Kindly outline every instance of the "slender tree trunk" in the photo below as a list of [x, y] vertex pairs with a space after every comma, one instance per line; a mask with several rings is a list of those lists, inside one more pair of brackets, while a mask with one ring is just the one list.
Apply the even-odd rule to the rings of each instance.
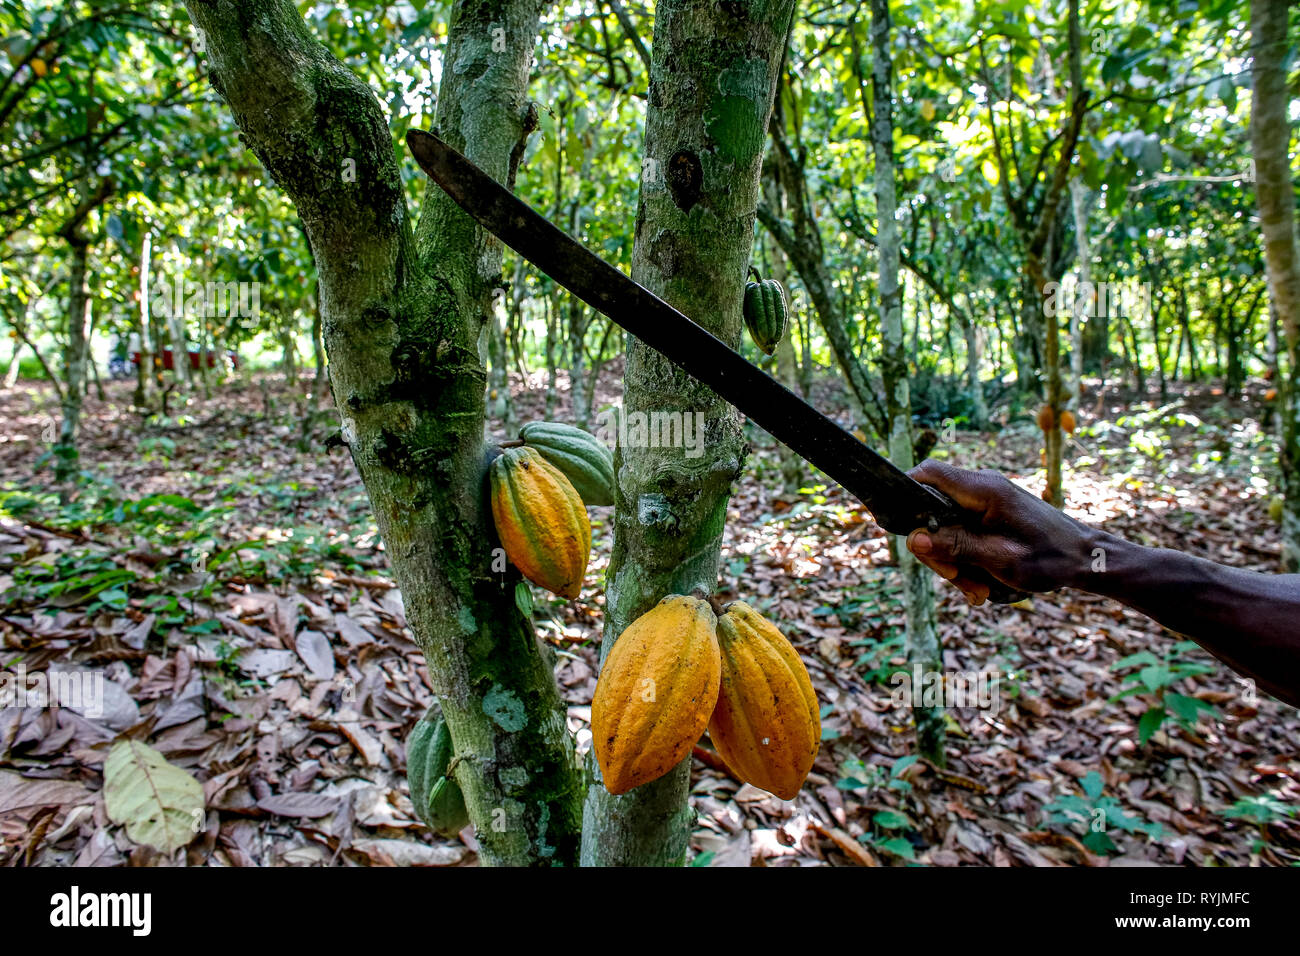
[[140, 264], [139, 307], [137, 332], [139, 360], [136, 369], [136, 386], [133, 394], [132, 403], [135, 408], [144, 409], [147, 401], [147, 386], [151, 352], [150, 345], [150, 311], [152, 240], [151, 232], [147, 226], [144, 231]]
[[[632, 277], [734, 347], [740, 342], [742, 296], [751, 249], [763, 147], [781, 55], [794, 5], [792, 0], [732, 6], [705, 0], [661, 0], [657, 6], [643, 153], [662, 174], [641, 182]], [[623, 413], [682, 412], [704, 422], [703, 454], [689, 458], [685, 448], [617, 447], [615, 464], [618, 480], [614, 546], [608, 570], [602, 659], [626, 626], [669, 594], [714, 590], [731, 483], [739, 476], [746, 446], [737, 411], [656, 353], [632, 339], [628, 347]], [[677, 865], [685, 860], [694, 816], [687, 803], [690, 758], [663, 777], [616, 798], [595, 782], [587, 795], [582, 860], [589, 865]], [[589, 764], [598, 782], [600, 770], [591, 759]]]
[[1254, 58], [1251, 135], [1257, 180], [1256, 186], [1270, 299], [1285, 333], [1287, 370], [1279, 376], [1281, 435], [1279, 458], [1285, 499], [1282, 524], [1282, 567], [1289, 572], [1300, 572], [1300, 243], [1297, 239], [1291, 161], [1287, 64], [1289, 3], [1284, 0], [1251, 0], [1251, 27]]
[[312, 323], [312, 341], [315, 373], [312, 387], [314, 404], [319, 404], [326, 389], [326, 353], [323, 340], [323, 324], [321, 316], [319, 281], [313, 298]]
[[1144, 396], [1146, 391], [1146, 382], [1145, 371], [1141, 361], [1140, 346], [1135, 326], [1131, 319], [1127, 315], [1120, 317], [1121, 327], [1121, 334], [1129, 333], [1135, 388], [1140, 396]]
[[804, 308], [795, 309], [792, 304], [793, 311], [800, 337], [800, 359], [798, 373], [798, 382], [801, 395], [806, 399], [810, 398], [813, 386], [815, 368], [812, 352], [811, 338], [812, 326], [811, 320]]
[[[100, 375], [98, 363], [95, 359], [93, 345], [94, 329], [93, 306], [92, 315], [87, 327], [86, 364], [90, 371], [90, 377], [93, 383], [97, 400], [101, 402], [106, 402], [107, 398]], [[86, 392], [89, 394], [89, 384]]]
[[20, 354], [24, 345], [20, 338], [14, 333], [12, 340], [11, 358], [5, 374], [3, 388], [7, 390], [12, 388], [17, 380], [20, 368]]
[[545, 299], [546, 315], [545, 362], [547, 377], [545, 400], [545, 416], [548, 420], [554, 417], [554, 410], [558, 394], [557, 382], [558, 376], [557, 366], [558, 362], [556, 354], [558, 349], [560, 314], [560, 309], [557, 299], [558, 292], [554, 292]]
[[586, 309], [577, 298], [571, 298], [569, 316], [570, 387], [573, 423], [584, 430], [589, 427], [591, 410], [585, 362], [585, 334], [588, 322], [585, 314]]
[[1168, 390], [1165, 369], [1165, 359], [1166, 347], [1162, 345], [1161, 330], [1162, 303], [1158, 300], [1153, 300], [1151, 312], [1152, 322], [1152, 328], [1159, 388], [1162, 402], [1167, 400]]
[[[878, 288], [883, 346], [881, 364], [888, 418], [888, 446], [891, 460], [904, 470], [914, 465], [912, 419], [900, 278], [900, 256], [893, 148], [893, 119], [891, 21], [888, 0], [872, 0], [870, 35], [872, 65], [870, 131], [875, 163], [875, 192], [878, 222], [879, 275]], [[894, 542], [903, 583], [903, 595], [906, 612], [906, 646], [909, 665], [926, 673], [943, 673], [942, 651], [935, 625], [931, 573], [920, 564], [901, 541]], [[942, 707], [922, 706], [918, 699], [913, 704], [918, 753], [941, 767], [946, 762], [944, 717]], [[853, 31], [856, 69], [862, 69], [858, 45]]]
[[989, 422], [989, 411], [980, 375], [981, 353], [979, 333], [975, 322], [968, 316], [964, 315], [959, 320], [961, 325], [967, 353], [966, 374], [967, 387], [971, 396], [972, 404], [972, 424], [974, 428], [981, 430], [987, 427]]
[[[1067, 408], [1068, 402], [1061, 369], [1060, 338], [1060, 315], [1046, 315], [1046, 309], [1041, 308], [1051, 264], [1056, 211], [1054, 204], [1045, 201], [1033, 244], [1026, 258], [1026, 269], [1042, 319], [1046, 402], [1051, 411], [1050, 427], [1045, 431], [1046, 475], [1045, 497], [1059, 508], [1064, 508], [1063, 469], [1064, 434], [1060, 426], [1061, 412]], [[1076, 137], [1082, 119], [1081, 104], [1087, 102], [1082, 83], [1081, 46], [1078, 0], [1068, 0], [1068, 41], [1070, 76], [1070, 91], [1077, 119], [1073, 129]], [[1058, 202], [1068, 183], [1069, 163], [1076, 139], [1069, 137], [1063, 146], [1054, 181], [1049, 185], [1049, 192]], [[1046, 251], [1041, 259], [1039, 250]]]
[[86, 281], [89, 241], [78, 232], [70, 237], [71, 253], [69, 287], [68, 334], [64, 357], [64, 370], [61, 408], [62, 420], [54, 454], [56, 481], [63, 482], [75, 475], [78, 467], [80, 422], [82, 412], [86, 367], [86, 360], [91, 318], [91, 303]]
[[[1079, 283], [1083, 286], [1092, 287], [1091, 251], [1088, 230], [1088, 191], [1082, 180], [1075, 176], [1070, 179], [1070, 187], [1076, 239]], [[1082, 380], [1084, 368], [1084, 324], [1076, 301], [1070, 311], [1071, 381], [1066, 397], [1067, 407], [1077, 409], [1082, 392]], [[1098, 319], [1093, 316], [1089, 320], [1094, 322]]]
[[[802, 458], [782, 443], [778, 443], [783, 487], [787, 493], [794, 493], [803, 485], [807, 471]], [[796, 389], [797, 362], [794, 350], [792, 333], [788, 330], [776, 347], [776, 369], [778, 379], [792, 391]], [[764, 233], [772, 266], [770, 276], [788, 290], [789, 277], [785, 256], [770, 233]]]

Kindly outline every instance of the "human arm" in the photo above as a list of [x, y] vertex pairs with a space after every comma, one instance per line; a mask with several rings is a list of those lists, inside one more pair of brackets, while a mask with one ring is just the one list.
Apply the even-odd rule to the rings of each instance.
[[972, 604], [982, 604], [989, 594], [986, 586], [970, 580], [969, 569], [977, 566], [1009, 586], [1030, 592], [1072, 587], [1116, 599], [1192, 640], [1271, 695], [1300, 707], [1300, 575], [1271, 575], [1227, 567], [1176, 551], [1141, 546], [1079, 522], [1020, 488], [995, 471], [968, 472], [940, 462], [926, 461], [912, 470], [911, 476], [944, 492], [979, 519], [967, 527], [945, 526], [934, 532], [913, 531], [907, 545], [920, 561], [964, 591]]

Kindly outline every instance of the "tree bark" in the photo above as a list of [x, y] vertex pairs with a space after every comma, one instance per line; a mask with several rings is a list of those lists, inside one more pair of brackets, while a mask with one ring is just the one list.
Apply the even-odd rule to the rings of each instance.
[[[793, 0], [758, 0], [748, 5], [717, 4], [710, 0], [662, 0], [657, 6], [645, 134], [643, 167], [631, 276], [733, 347], [739, 345], [743, 288], [751, 249], [763, 148], [783, 44], [794, 8]], [[632, 339], [628, 347], [623, 413], [681, 412], [704, 422], [703, 453], [691, 458], [682, 447], [617, 447], [615, 454], [617, 487], [614, 546], [608, 570], [602, 659], [626, 626], [668, 594], [715, 589], [730, 486], [740, 473], [746, 447], [738, 412], [658, 354]], [[582, 859], [585, 865], [680, 865], [686, 857], [693, 819], [688, 803], [690, 757], [665, 776], [617, 798], [596, 783], [587, 794]], [[588, 763], [598, 781], [600, 772], [593, 759]]]
[[[456, 770], [485, 864], [552, 865], [576, 862], [580, 824], [581, 782], [549, 660], [513, 599], [516, 574], [493, 573], [494, 535], [484, 493], [485, 455], [482, 440], [486, 376], [476, 348], [501, 271], [501, 248], [430, 183], [417, 229], [412, 233], [390, 131], [371, 89], [317, 43], [290, 0], [188, 0], [186, 8], [205, 37], [212, 83], [232, 108], [245, 140], [297, 206], [319, 268], [323, 333], [343, 436], [367, 489], [412, 631], [424, 652], [431, 681], [455, 746]], [[445, 139], [500, 182], [511, 182], [511, 155], [527, 133], [525, 93], [541, 0], [468, 0], [453, 8], [439, 101], [438, 128]]]
[[79, 225], [64, 232], [71, 249], [67, 338], [64, 351], [63, 382], [61, 398], [61, 424], [54, 451], [55, 480], [62, 483], [77, 473], [79, 458], [79, 437], [85, 380], [86, 360], [91, 318], [91, 301], [86, 281], [89, 240], [81, 233]]
[[[892, 27], [888, 0], [871, 0], [870, 41], [872, 66], [869, 123], [875, 164], [874, 181], [878, 223], [880, 321], [883, 341], [881, 364], [888, 419], [888, 447], [891, 460], [905, 470], [914, 465], [912, 415], [900, 276], [900, 240], [898, 232], [893, 135], [892, 53], [890, 48]], [[934, 601], [930, 575], [901, 541], [895, 541], [895, 549], [903, 582], [903, 595], [906, 612], [906, 647], [909, 664], [927, 673], [943, 672], [942, 651], [935, 626]], [[946, 764], [944, 715], [941, 707], [924, 707], [918, 699], [912, 706], [919, 754], [939, 766]], [[852, 32], [856, 68], [860, 68], [856, 32]]]
[[1279, 375], [1281, 437], [1279, 454], [1284, 498], [1282, 529], [1282, 568], [1288, 572], [1300, 572], [1300, 243], [1297, 239], [1290, 153], [1289, 98], [1286, 65], [1289, 4], [1284, 0], [1251, 0], [1251, 26], [1254, 56], [1251, 136], [1257, 181], [1256, 186], [1270, 299], [1284, 331], [1288, 371]]
[[[1077, 270], [1080, 285], [1090, 289], [1092, 282], [1091, 248], [1088, 231], [1088, 188], [1077, 175], [1069, 179], [1076, 240]], [[1078, 409], [1081, 396], [1084, 365], [1084, 325], [1076, 297], [1071, 308], [1070, 319], [1071, 375], [1070, 386], [1065, 397], [1067, 408]], [[1098, 315], [1089, 316], [1089, 323], [1099, 321]]]
[[150, 334], [150, 298], [152, 243], [152, 232], [146, 225], [142, 245], [139, 288], [140, 304], [138, 315], [138, 361], [136, 369], [136, 386], [133, 393], [132, 403], [135, 408], [143, 410], [146, 405], [151, 351]]

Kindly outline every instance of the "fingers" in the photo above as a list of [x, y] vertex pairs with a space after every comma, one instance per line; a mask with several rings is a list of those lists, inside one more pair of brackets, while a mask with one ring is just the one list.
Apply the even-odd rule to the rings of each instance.
[[990, 478], [999, 477], [996, 472], [977, 472], [961, 469], [941, 461], [926, 459], [907, 473], [918, 482], [934, 486], [952, 498], [963, 509], [982, 516], [994, 496]]
[[999, 543], [984, 536], [973, 535], [961, 528], [945, 527], [935, 532], [919, 529], [912, 532], [907, 539], [907, 546], [919, 561], [962, 591], [972, 606], [979, 606], [989, 599], [990, 589], [987, 583], [975, 580], [961, 573], [961, 565], [989, 567], [989, 562], [1000, 565], [1004, 555], [1000, 553]]
[[937, 563], [955, 566], [974, 565], [996, 573], [1008, 566], [1010, 543], [1002, 536], [974, 533], [960, 526], [944, 526], [932, 532], [927, 531], [913, 532], [917, 547], [922, 548], [924, 554]]
[[988, 585], [959, 575], [950, 582], [964, 593], [970, 605], [977, 607], [982, 605], [989, 599], [990, 589]]
[[941, 560], [933, 554], [933, 544], [929, 531], [917, 529], [910, 534], [907, 540], [907, 545], [909, 549], [923, 564], [942, 577], [950, 581], [956, 578], [959, 570], [955, 564]]

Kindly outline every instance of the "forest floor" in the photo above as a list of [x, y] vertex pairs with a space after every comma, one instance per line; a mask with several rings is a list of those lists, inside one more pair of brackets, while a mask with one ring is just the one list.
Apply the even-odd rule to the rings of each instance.
[[[470, 827], [455, 841], [434, 836], [415, 820], [405, 779], [403, 739], [432, 700], [422, 657], [410, 638], [354, 468], [344, 449], [325, 450], [330, 416], [307, 417], [302, 393], [264, 375], [173, 406], [174, 417], [145, 423], [128, 409], [131, 383], [109, 383], [108, 402], [88, 401], [81, 489], [61, 503], [46, 471], [33, 471], [58, 414], [51, 391], [26, 382], [0, 396], [0, 669], [101, 671], [106, 679], [103, 714], [12, 706], [0, 711], [0, 862], [11, 865], [470, 865], [477, 861]], [[691, 849], [695, 865], [1294, 865], [1300, 862], [1300, 713], [1255, 692], [1209, 656], [1118, 604], [1072, 590], [1037, 596], [1023, 606], [970, 608], [951, 588], [937, 591], [945, 665], [954, 674], [998, 677], [986, 706], [949, 708], [948, 762], [943, 770], [913, 758], [910, 716], [889, 677], [904, 668], [898, 581], [886, 538], [852, 498], [807, 472], [803, 494], [783, 491], [777, 452], [767, 435], [752, 431], [753, 451], [731, 504], [720, 586], [724, 599], [742, 597], [779, 624], [801, 650], [823, 705], [824, 742], [808, 784], [790, 803], [732, 780], [706, 746], [697, 747], [691, 796], [699, 818]], [[1236, 403], [1205, 384], [1150, 397], [1110, 391], [1087, 396], [1066, 479], [1070, 513], [1129, 538], [1263, 571], [1277, 570], [1279, 538], [1270, 514], [1273, 449], [1259, 422], [1258, 388]], [[190, 846], [168, 858], [132, 842], [106, 815], [102, 766], [112, 740], [127, 733], [201, 781], [209, 811]], [[593, 509], [593, 556], [582, 598], [568, 603], [534, 588], [538, 634], [556, 648], [571, 730], [586, 730], [595, 676], [613, 509]], [[944, 434], [934, 454], [964, 466], [998, 468], [1038, 493], [1040, 437], [1027, 411], [996, 432]], [[541, 388], [518, 391], [520, 419], [544, 417]], [[844, 407], [835, 380], [823, 381], [814, 400], [823, 408]], [[609, 373], [595, 407], [617, 399]]]

